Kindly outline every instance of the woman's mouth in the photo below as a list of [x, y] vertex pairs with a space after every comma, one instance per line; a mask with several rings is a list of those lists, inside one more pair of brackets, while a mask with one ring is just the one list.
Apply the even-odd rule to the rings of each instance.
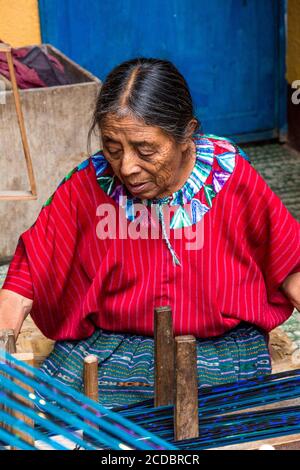
[[131, 193], [137, 194], [143, 192], [146, 187], [149, 183], [150, 182], [143, 182], [145, 183], [136, 184], [138, 185], [133, 185], [127, 184], [127, 186]]

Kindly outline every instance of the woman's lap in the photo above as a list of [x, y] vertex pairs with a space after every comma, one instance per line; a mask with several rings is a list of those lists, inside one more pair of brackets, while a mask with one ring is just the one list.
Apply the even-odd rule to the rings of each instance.
[[[63, 383], [82, 392], [83, 358], [90, 354], [97, 355], [99, 363], [98, 375], [99, 393], [99, 402], [106, 407], [113, 407], [145, 400], [154, 396], [154, 338], [96, 330], [94, 334], [85, 340], [57, 342], [53, 351], [40, 368], [45, 373], [53, 376]], [[197, 339], [197, 361], [198, 381], [200, 387], [232, 382], [267, 374], [271, 372], [270, 359], [266, 342], [264, 335], [253, 326], [244, 324], [217, 338], [211, 339]]]

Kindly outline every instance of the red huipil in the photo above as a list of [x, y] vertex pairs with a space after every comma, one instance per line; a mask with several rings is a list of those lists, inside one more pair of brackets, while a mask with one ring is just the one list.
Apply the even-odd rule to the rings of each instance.
[[[170, 305], [173, 310], [174, 334], [191, 334], [201, 338], [219, 335], [233, 328], [243, 320], [269, 331], [286, 320], [294, 308], [279, 287], [289, 274], [300, 271], [300, 225], [253, 167], [241, 149], [226, 139], [198, 134], [194, 134], [197, 156], [194, 169], [184, 186], [161, 205], [162, 200], [142, 201], [135, 199], [116, 177], [101, 151], [88, 158], [66, 176], [42, 208], [36, 222], [21, 235], [3, 287], [33, 300], [32, 318], [45, 335], [56, 340], [81, 339], [92, 334], [97, 327], [112, 331], [153, 336], [153, 313], [156, 306]], [[162, 237], [162, 227], [168, 227], [166, 216], [159, 223], [152, 212], [152, 220], [148, 217], [151, 208], [172, 208], [170, 229], [166, 239]], [[116, 214], [107, 228], [109, 235], [105, 240], [103, 234], [104, 206]], [[187, 241], [191, 241], [191, 228], [199, 237], [201, 246], [196, 249], [187, 249]], [[132, 215], [135, 202], [142, 202], [143, 217]], [[147, 237], [131, 236], [140, 226], [149, 231]], [[149, 236], [151, 223], [159, 229], [159, 239]]]

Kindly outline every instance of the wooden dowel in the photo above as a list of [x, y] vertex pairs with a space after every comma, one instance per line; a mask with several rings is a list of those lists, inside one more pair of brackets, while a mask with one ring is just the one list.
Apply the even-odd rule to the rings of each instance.
[[95, 355], [90, 355], [84, 358], [84, 394], [88, 397], [97, 402], [99, 401], [98, 386], [98, 359]]
[[[16, 359], [25, 363], [33, 367], [35, 366], [34, 355], [31, 353], [16, 353], [12, 356], [16, 358]], [[11, 410], [12, 415], [18, 419], [22, 421], [34, 429], [34, 420], [23, 414], [15, 410]], [[34, 438], [30, 434], [19, 431], [14, 430], [13, 431], [15, 435], [19, 437], [27, 443], [34, 447]], [[35, 407], [32, 401], [23, 397], [18, 396], [18, 400], [29, 408]], [[31, 387], [16, 379], [13, 381], [29, 392], [33, 392], [33, 389]], [[11, 450], [17, 450], [19, 449], [11, 446]]]
[[20, 97], [18, 88], [15, 74], [13, 60], [11, 51], [7, 51], [6, 54], [7, 61], [10, 75], [10, 79], [12, 84], [13, 93], [17, 115], [18, 122], [19, 126], [25, 159], [32, 193], [33, 196], [36, 196], [36, 185], [34, 176], [32, 163], [30, 155], [29, 147], [26, 133], [23, 114], [22, 109]]
[[[84, 394], [91, 399], [97, 402], [99, 401], [98, 382], [98, 360], [97, 356], [93, 355], [89, 355], [84, 358], [84, 369], [83, 374], [84, 390]], [[94, 423], [90, 422], [89, 420], [85, 420], [89, 425], [97, 429], [99, 427]], [[83, 438], [89, 441], [91, 438], [83, 433]]]
[[172, 318], [172, 311], [169, 306], [155, 307], [154, 314], [154, 350], [155, 372], [155, 380], [154, 393], [155, 391], [154, 403], [155, 407], [173, 404], [174, 402], [174, 340]]
[[199, 434], [198, 403], [197, 361], [196, 338], [190, 335], [175, 337], [175, 395], [174, 418], [174, 432], [175, 440], [180, 440], [193, 438], [197, 438]]

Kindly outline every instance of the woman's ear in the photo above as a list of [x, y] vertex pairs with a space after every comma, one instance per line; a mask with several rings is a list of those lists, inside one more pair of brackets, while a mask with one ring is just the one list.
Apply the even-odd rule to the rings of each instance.
[[198, 126], [198, 121], [194, 118], [192, 118], [189, 122], [186, 129], [186, 137], [188, 140], [192, 138], [192, 136], [196, 130]]
[[196, 119], [194, 118], [192, 119], [191, 119], [186, 128], [184, 140], [181, 145], [182, 146], [182, 150], [183, 152], [187, 150], [191, 143], [191, 140], [194, 133], [198, 126], [198, 123]]
[[193, 118], [189, 123], [188, 128], [189, 126], [190, 133], [190, 137], [192, 137], [192, 136], [196, 130], [199, 124], [198, 123], [197, 119]]

